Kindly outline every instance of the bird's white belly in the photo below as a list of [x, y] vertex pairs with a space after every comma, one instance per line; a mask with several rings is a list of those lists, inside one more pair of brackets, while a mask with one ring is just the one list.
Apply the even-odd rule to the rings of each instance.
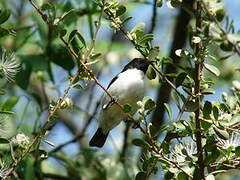
[[[121, 74], [118, 78], [108, 89], [111, 95], [122, 105], [126, 104], [130, 104], [132, 108], [132, 109], [131, 113], [134, 114], [136, 112], [137, 108], [137, 101], [142, 100], [142, 99], [144, 95], [144, 83], [143, 79], [144, 75], [142, 71], [137, 70], [133, 70], [126, 73]], [[106, 133], [110, 130], [116, 126], [123, 120], [127, 118], [126, 116], [119, 107], [115, 104], [109, 107], [105, 110], [102, 110], [100, 117], [100, 126], [103, 130], [104, 133]], [[103, 105], [110, 101], [110, 97], [105, 94], [104, 94], [102, 103]]]

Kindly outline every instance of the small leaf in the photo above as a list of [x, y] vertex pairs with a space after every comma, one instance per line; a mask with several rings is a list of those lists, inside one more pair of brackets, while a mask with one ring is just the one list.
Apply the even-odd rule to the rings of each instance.
[[172, 111], [169, 105], [170, 104], [164, 103], [164, 106], [167, 111], [169, 118], [170, 120], [174, 119], [172, 117]]
[[0, 27], [0, 38], [5, 36], [9, 34], [9, 31], [7, 29]]
[[154, 46], [156, 47], [151, 48], [149, 52], [148, 57], [151, 61], [152, 60], [157, 59], [155, 58], [159, 55], [160, 51], [160, 48], [158, 46]]
[[124, 112], [127, 113], [131, 112], [132, 108], [131, 105], [127, 104], [124, 104], [123, 109]]
[[211, 94], [215, 94], [215, 90], [214, 90], [210, 88], [206, 89], [205, 89], [200, 93], [207, 95]]
[[154, 101], [149, 97], [148, 96], [144, 102], [144, 109], [146, 110], [150, 110], [154, 108], [155, 108], [156, 103], [154, 102], [156, 101]]
[[6, 91], [4, 89], [0, 89], [0, 95], [2, 95], [6, 94]]
[[85, 48], [86, 46], [86, 44], [84, 39], [82, 35], [78, 32], [77, 35], [78, 39], [81, 41], [84, 46]]
[[152, 34], [147, 34], [143, 36], [139, 41], [140, 44], [144, 44], [148, 42], [153, 40], [154, 39], [154, 35]]
[[216, 19], [220, 22], [223, 20], [226, 13], [225, 13], [224, 9], [219, 9], [215, 12], [216, 14]]
[[203, 117], [206, 119], [210, 119], [210, 115], [212, 111], [212, 106], [211, 102], [207, 101], [206, 101], [203, 108]]
[[49, 10], [53, 8], [51, 4], [47, 2], [45, 3], [41, 6], [41, 10], [44, 11]]
[[146, 174], [145, 172], [140, 172], [136, 175], [135, 180], [145, 180]]
[[6, 111], [10, 111], [17, 103], [19, 99], [19, 97], [17, 96], [13, 96], [11, 97], [5, 101], [5, 102], [2, 107], [2, 110]]
[[145, 141], [142, 139], [137, 138], [139, 139], [134, 139], [132, 140], [132, 144], [135, 144], [133, 145], [141, 147], [145, 148], [149, 148], [149, 144]]
[[182, 172], [180, 172], [179, 174], [178, 172], [177, 179], [178, 180], [184, 180], [188, 179], [188, 175], [186, 173]]
[[220, 75], [220, 72], [218, 68], [212, 65], [208, 64], [205, 63], [204, 65], [206, 69], [215, 75], [218, 76]]
[[11, 14], [11, 11], [8, 9], [4, 9], [6, 10], [0, 10], [0, 24], [2, 24], [7, 21]]
[[122, 25], [126, 23], [131, 19], [133, 18], [130, 16], [128, 17], [122, 21]]
[[222, 43], [221, 43], [219, 47], [224, 51], [228, 52], [233, 50], [233, 44], [232, 44], [228, 42], [224, 42]]
[[68, 42], [71, 42], [76, 34], [78, 30], [76, 29], [72, 31], [71, 32], [69, 35]]
[[145, 23], [140, 23], [138, 24], [132, 29], [130, 33], [132, 34], [136, 34], [137, 37], [142, 35], [145, 29]]
[[67, 31], [66, 29], [61, 29], [59, 33], [60, 35], [60, 37], [64, 37], [66, 35]]
[[218, 121], [219, 111], [218, 107], [214, 106], [212, 110], [213, 110], [213, 114], [216, 121], [217, 119]]
[[213, 126], [213, 128], [219, 138], [226, 140], [229, 139], [229, 133], [225, 130], [220, 129], [215, 126]]
[[120, 5], [116, 11], [116, 15], [117, 17], [123, 15], [126, 11], [126, 7], [122, 5]]
[[102, 55], [101, 53], [97, 53], [93, 55], [89, 58], [92, 60], [95, 60], [96, 59]]
[[4, 138], [0, 138], [0, 144], [8, 144], [9, 142], [10, 141]]
[[182, 84], [184, 81], [187, 75], [187, 73], [183, 72], [179, 74], [178, 75], [175, 81], [175, 86], [178, 87], [181, 85], [182, 85]]
[[156, 78], [156, 74], [155, 70], [151, 67], [149, 67], [147, 71], [147, 75], [146, 73], [148, 79], [151, 80]]
[[79, 84], [77, 84], [72, 87], [80, 90], [81, 90], [84, 88]]
[[240, 157], [240, 146], [237, 146], [235, 149], [235, 155], [238, 157]]
[[196, 111], [199, 107], [198, 103], [193, 101], [188, 101], [185, 106], [185, 111], [188, 112], [192, 112]]

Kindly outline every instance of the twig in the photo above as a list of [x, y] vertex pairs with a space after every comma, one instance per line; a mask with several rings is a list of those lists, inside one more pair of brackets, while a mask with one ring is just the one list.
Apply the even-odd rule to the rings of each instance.
[[199, 4], [200, 4], [199, 7], [199, 8], [203, 7], [207, 14], [210, 19], [213, 20], [213, 21], [216, 25], [218, 28], [222, 33], [224, 37], [228, 42], [229, 43], [233, 46], [235, 52], [240, 56], [240, 45], [237, 43], [233, 43], [230, 39], [229, 41], [228, 35], [229, 34], [225, 31], [217, 20], [211, 13], [208, 8], [206, 4], [203, 0], [198, 0]]
[[129, 132], [131, 124], [129, 123], [127, 123], [126, 126], [124, 133], [124, 139], [121, 153], [120, 154], [120, 159], [119, 157], [120, 161], [122, 161], [124, 163], [126, 159], [125, 160], [127, 151], [128, 144], [128, 140]]
[[157, 13], [157, 0], [152, 0], [154, 1], [153, 4], [152, 14], [151, 25], [149, 32], [149, 33], [153, 33], [156, 25]]

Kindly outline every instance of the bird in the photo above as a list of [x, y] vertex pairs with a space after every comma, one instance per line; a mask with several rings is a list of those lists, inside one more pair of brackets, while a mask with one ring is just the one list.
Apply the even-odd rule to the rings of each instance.
[[117, 102], [122, 105], [129, 104], [131, 107], [131, 113], [135, 113], [138, 109], [137, 102], [143, 99], [144, 95], [144, 77], [146, 73], [149, 66], [153, 61], [147, 60], [143, 58], [135, 58], [127, 64], [120, 73], [115, 76], [110, 82], [107, 88], [108, 91], [114, 99], [110, 97], [105, 93], [103, 95], [101, 101], [101, 108], [99, 121], [99, 125], [97, 130], [89, 142], [89, 146], [101, 148], [104, 144], [110, 131], [115, 127], [123, 120], [127, 120], [127, 115], [119, 108], [115, 102]]

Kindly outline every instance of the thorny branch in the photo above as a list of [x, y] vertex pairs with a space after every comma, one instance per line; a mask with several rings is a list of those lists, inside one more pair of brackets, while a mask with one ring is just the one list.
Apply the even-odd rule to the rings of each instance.
[[[195, 100], [198, 106], [197, 110], [194, 112], [195, 114], [196, 132], [195, 132], [197, 148], [197, 154], [198, 160], [197, 165], [198, 163], [198, 168], [197, 168], [199, 173], [196, 178], [201, 180], [204, 179], [204, 165], [203, 156], [202, 141], [202, 137], [201, 122], [200, 117], [201, 107], [200, 109], [201, 103], [201, 99], [200, 97], [201, 93], [200, 86], [202, 71], [203, 59], [200, 57], [199, 56], [203, 49], [201, 42], [196, 44], [195, 49], [196, 56], [199, 57], [198, 59], [195, 63], [195, 77], [194, 82], [195, 80], [194, 90]], [[196, 7], [196, 30], [199, 35], [200, 33], [200, 32], [202, 25], [202, 16], [201, 11], [200, 4], [197, 0]]]
[[217, 20], [212, 14], [209, 10], [209, 8], [208, 8], [206, 3], [202, 0], [197, 1], [199, 2], [199, 7], [204, 9], [206, 11], [208, 18], [210, 18], [216, 25], [221, 32], [223, 36], [228, 42], [228, 43], [232, 45], [235, 52], [240, 56], [240, 47], [239, 42], [237, 43], [235, 43], [230, 40], [229, 41], [228, 34], [224, 29], [223, 29], [221, 25]]

